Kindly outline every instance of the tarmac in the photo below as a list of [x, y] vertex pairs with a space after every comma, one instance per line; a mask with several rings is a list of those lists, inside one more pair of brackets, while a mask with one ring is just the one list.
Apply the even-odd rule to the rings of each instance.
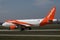
[[17, 30], [10, 30], [4, 29], [2, 30], [1, 28], [0, 33], [0, 39], [2, 40], [6, 39], [6, 40], [10, 39], [8, 40], [21, 40], [19, 39], [24, 40], [53, 40], [51, 39], [56, 40], [60, 40], [60, 29], [38, 29], [34, 30], [36, 29], [32, 30], [27, 30], [23, 31]]
[[23, 31], [17, 30], [0, 30], [0, 34], [12, 34], [19, 35], [17, 34], [22, 35], [60, 35], [60, 29], [42, 29], [38, 30], [27, 30]]
[[6, 40], [10, 39], [8, 40], [21, 40], [19, 39], [24, 40], [53, 40], [51, 39], [56, 40], [60, 40], [60, 29], [44, 29], [32, 30], [27, 30], [23, 31], [17, 30], [7, 30], [3, 29], [3, 31], [1, 28], [0, 33], [0, 39], [2, 40], [6, 39]]

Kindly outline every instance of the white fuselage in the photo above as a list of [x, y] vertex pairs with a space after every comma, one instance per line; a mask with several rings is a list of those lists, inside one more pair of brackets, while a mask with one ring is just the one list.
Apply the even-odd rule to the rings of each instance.
[[[24, 22], [34, 25], [33, 27], [35, 27], [40, 26], [40, 22], [41, 23], [43, 19], [26, 19], [22, 20], [17, 20], [17, 21], [21, 22], [19, 21]], [[10, 22], [5, 22], [1, 25], [7, 27], [9, 27], [11, 25], [16, 25]], [[53, 22], [57, 21], [57, 19], [53, 19]], [[26, 24], [25, 23], [25, 25], [26, 25]]]

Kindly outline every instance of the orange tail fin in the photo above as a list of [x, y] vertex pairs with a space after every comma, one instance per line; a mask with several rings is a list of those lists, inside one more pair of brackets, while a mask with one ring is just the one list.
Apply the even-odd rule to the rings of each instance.
[[46, 17], [45, 16], [40, 24], [40, 26], [42, 26], [46, 24], [48, 24], [46, 23], [50, 20], [53, 20], [55, 15], [56, 9], [56, 7], [53, 7]]

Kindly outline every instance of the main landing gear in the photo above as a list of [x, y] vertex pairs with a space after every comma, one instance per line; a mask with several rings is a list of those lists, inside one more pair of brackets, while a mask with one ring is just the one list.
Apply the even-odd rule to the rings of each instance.
[[29, 27], [21, 27], [21, 31], [27, 30], [31, 30], [33, 28]]

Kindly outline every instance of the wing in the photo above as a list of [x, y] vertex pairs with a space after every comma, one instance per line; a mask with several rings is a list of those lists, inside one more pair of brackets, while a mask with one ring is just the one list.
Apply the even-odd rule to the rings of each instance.
[[33, 26], [33, 25], [26, 22], [19, 21], [15, 20], [9, 20], [5, 22], [8, 22], [21, 25], [29, 27], [27, 26]]

